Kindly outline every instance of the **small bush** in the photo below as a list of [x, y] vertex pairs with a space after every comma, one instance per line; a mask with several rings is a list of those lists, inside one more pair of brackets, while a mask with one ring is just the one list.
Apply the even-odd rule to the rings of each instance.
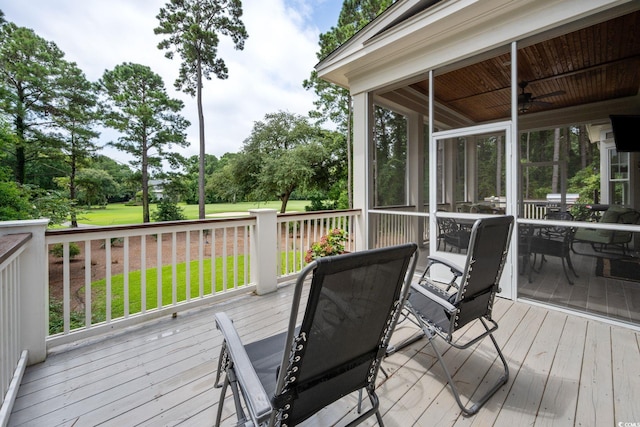
[[[64, 320], [63, 301], [51, 298], [49, 305], [49, 334], [52, 335], [60, 333], [64, 331]], [[71, 311], [70, 316], [70, 330], [71, 330], [83, 327], [85, 323], [84, 313], [80, 311]]]
[[[63, 258], [63, 243], [59, 243], [53, 245], [49, 251], [49, 253], [58, 258]], [[74, 258], [80, 254], [80, 250], [79, 246], [75, 243], [71, 242], [69, 245], [69, 253], [70, 259]]]
[[186, 218], [182, 209], [174, 202], [170, 200], [166, 199], [162, 199], [157, 205], [157, 209], [151, 214], [152, 220], [157, 222], [166, 221], [174, 221], [185, 220]]

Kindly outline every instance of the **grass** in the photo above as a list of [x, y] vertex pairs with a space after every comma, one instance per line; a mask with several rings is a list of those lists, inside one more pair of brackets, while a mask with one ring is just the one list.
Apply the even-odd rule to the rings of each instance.
[[[105, 279], [92, 282], [91, 288], [94, 295], [92, 305], [92, 323], [98, 323], [106, 320], [107, 283]], [[111, 318], [115, 319], [124, 316], [125, 298], [124, 274], [113, 275], [111, 282]], [[131, 271], [129, 275], [129, 314], [139, 313], [142, 309], [142, 286], [141, 271]], [[237, 271], [234, 267], [234, 261], [232, 256], [226, 257], [226, 266], [227, 288], [232, 288], [236, 282], [239, 287], [244, 285], [245, 259], [244, 255], [239, 255], [237, 261]], [[145, 309], [150, 310], [158, 307], [157, 268], [146, 269], [145, 304]], [[162, 283], [161, 288], [162, 306], [170, 306], [173, 300], [172, 266], [162, 266]], [[176, 264], [176, 302], [186, 301], [187, 292], [186, 263]], [[190, 274], [190, 284], [189, 288], [190, 296], [194, 299], [200, 297], [199, 278], [199, 260], [189, 262]], [[203, 290], [202, 295], [212, 295], [212, 284], [211, 259], [204, 259], [203, 264]], [[224, 265], [222, 257], [216, 257], [215, 262], [215, 292], [223, 291], [224, 283]], [[59, 311], [52, 310], [54, 320], [50, 320], [50, 333], [54, 334], [63, 331], [61, 306]], [[71, 314], [73, 320], [77, 319], [71, 328], [84, 326], [84, 313], [75, 312]], [[285, 256], [293, 257], [293, 252], [282, 252], [281, 257], [282, 274], [285, 274]]]
[[[112, 275], [111, 286], [112, 301], [111, 312], [111, 318], [116, 318], [124, 316], [125, 299], [124, 274]], [[92, 290], [95, 296], [92, 303], [93, 322], [105, 321], [107, 295], [106, 280], [103, 279], [92, 283]], [[129, 272], [129, 314], [137, 313], [142, 311], [142, 295], [141, 270]], [[157, 268], [146, 269], [145, 306], [146, 310], [158, 308]], [[233, 257], [227, 257], [226, 261], [227, 288], [232, 288], [236, 279], [234, 275], [237, 274], [237, 284], [241, 287], [244, 283], [244, 256], [240, 255], [237, 260], [237, 270], [234, 269]], [[168, 265], [162, 267], [162, 283], [161, 290], [162, 306], [172, 305], [173, 300], [172, 267]], [[176, 302], [185, 301], [187, 294], [186, 263], [176, 264]], [[199, 260], [189, 262], [190, 276], [190, 283], [189, 290], [191, 298], [196, 298], [200, 296], [199, 281]], [[204, 259], [203, 264], [203, 295], [212, 295], [212, 284], [211, 259]], [[224, 284], [223, 267], [223, 257], [217, 257], [215, 261], [215, 288], [216, 292], [222, 291]]]
[[[84, 224], [100, 226], [117, 225], [138, 224], [142, 223], [142, 206], [126, 206], [123, 204], [108, 204], [104, 209], [100, 208], [92, 209], [81, 215], [77, 222]], [[281, 201], [272, 201], [268, 202], [249, 202], [209, 204], [205, 205], [205, 215], [230, 213], [229, 217], [236, 212], [246, 212], [250, 209], [265, 208], [269, 208], [279, 210], [281, 205]], [[287, 212], [304, 212], [307, 205], [309, 205], [309, 201], [303, 200], [293, 200], [288, 202], [287, 207]], [[198, 205], [191, 205], [179, 204], [180, 208], [182, 208], [187, 219], [198, 219]], [[151, 213], [155, 210], [155, 204], [152, 204], [150, 208]]]

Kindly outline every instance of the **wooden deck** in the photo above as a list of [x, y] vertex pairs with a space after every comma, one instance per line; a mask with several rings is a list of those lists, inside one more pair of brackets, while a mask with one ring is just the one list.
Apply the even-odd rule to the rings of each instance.
[[[390, 376], [386, 381], [381, 374], [378, 392], [386, 426], [522, 426], [526, 425], [613, 426], [619, 423], [640, 423], [640, 335], [635, 331], [522, 303], [498, 300], [494, 314], [500, 325], [495, 337], [502, 347], [510, 368], [510, 381], [473, 417], [462, 416], [445, 381], [432, 349], [426, 340], [419, 341], [386, 359], [383, 366]], [[285, 327], [292, 286], [284, 286], [276, 293], [261, 297], [248, 295], [180, 315], [175, 319], [164, 319], [97, 339], [53, 350], [46, 362], [27, 368], [9, 425], [48, 426], [164, 426], [168, 425], [211, 426], [214, 420], [219, 391], [212, 387], [222, 338], [213, 323], [213, 312], [226, 311], [235, 322], [243, 339], [250, 341]], [[477, 383], [488, 384], [497, 372], [489, 341], [465, 351], [446, 348], [442, 341], [436, 341], [456, 373], [454, 379], [465, 396], [473, 395]], [[341, 425], [354, 411], [356, 399], [351, 395], [307, 421], [305, 425], [320, 426]], [[402, 325], [397, 331], [397, 339], [416, 330], [411, 325]], [[228, 400], [225, 425], [233, 425], [232, 403]], [[374, 417], [364, 425], [376, 425]]]

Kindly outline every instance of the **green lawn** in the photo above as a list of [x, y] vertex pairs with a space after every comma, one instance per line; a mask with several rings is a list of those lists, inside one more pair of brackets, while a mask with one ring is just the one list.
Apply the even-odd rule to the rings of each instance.
[[[244, 275], [244, 256], [239, 256], [237, 272], [234, 268], [233, 257], [227, 257], [226, 267], [221, 257], [216, 258], [215, 280], [217, 293], [223, 290], [223, 271], [226, 269], [228, 287], [233, 287], [236, 273], [238, 286], [242, 286], [245, 280]], [[125, 292], [124, 287], [124, 274], [113, 275], [111, 288], [112, 296], [112, 318], [122, 317], [124, 313]], [[92, 283], [92, 289], [95, 294], [92, 309], [94, 322], [105, 321], [106, 297], [106, 280], [103, 279]], [[142, 289], [141, 278], [141, 271], [134, 271], [129, 274], [129, 310], [131, 314], [141, 312]], [[152, 309], [157, 308], [158, 295], [157, 276], [157, 268], [146, 269], [146, 309]], [[173, 300], [172, 266], [162, 266], [162, 305], [166, 306], [171, 304]], [[176, 266], [176, 301], [185, 301], [187, 292], [186, 268], [187, 264], [181, 263]], [[199, 294], [199, 261], [195, 260], [190, 262], [190, 282], [189, 286], [191, 298], [197, 298]], [[203, 262], [203, 295], [210, 295], [212, 291], [212, 283], [211, 260], [206, 258]]]
[[[237, 261], [237, 270], [235, 270], [233, 257], [227, 257], [225, 263], [223, 257], [216, 257], [215, 262], [215, 293], [223, 290], [224, 272], [226, 268], [227, 288], [233, 287], [235, 282], [239, 286], [244, 286], [245, 256], [239, 255]], [[94, 294], [94, 300], [92, 304], [93, 322], [100, 322], [106, 320], [106, 280], [102, 279], [92, 283], [91, 287]], [[113, 275], [111, 283], [112, 304], [111, 315], [113, 319], [124, 316], [125, 291], [123, 274]], [[142, 294], [141, 271], [131, 271], [129, 275], [129, 314], [139, 313], [142, 308]], [[158, 303], [157, 268], [146, 269], [145, 306], [147, 310], [157, 308]], [[172, 266], [162, 266], [162, 305], [166, 306], [171, 304], [173, 300]], [[186, 301], [187, 292], [186, 263], [176, 264], [176, 302]], [[199, 272], [200, 264], [198, 260], [189, 262], [190, 270], [190, 276], [189, 287], [191, 298], [198, 298], [200, 294], [199, 283]], [[204, 259], [203, 264], [203, 295], [212, 295], [212, 282], [211, 259]], [[293, 252], [281, 253], [281, 275], [285, 273], [284, 269], [286, 256], [293, 257]], [[82, 319], [84, 314], [78, 313], [75, 317]], [[53, 329], [52, 334], [61, 331]], [[78, 327], [83, 325], [79, 322]]]
[[[102, 209], [98, 208], [92, 209], [81, 215], [78, 221], [79, 223], [100, 226], [115, 225], [138, 224], [142, 222], [142, 206], [126, 206], [123, 204], [109, 204], [106, 208]], [[250, 209], [263, 208], [270, 208], [279, 210], [281, 205], [281, 201], [273, 201], [269, 202], [252, 202], [230, 203], [208, 204], [204, 207], [206, 215], [215, 214], [242, 212], [246, 212]], [[305, 207], [311, 202], [307, 201], [292, 200], [287, 203], [287, 212], [305, 212]], [[187, 219], [198, 219], [198, 205], [190, 205], [180, 204]], [[151, 204], [151, 212], [155, 211], [155, 204]]]

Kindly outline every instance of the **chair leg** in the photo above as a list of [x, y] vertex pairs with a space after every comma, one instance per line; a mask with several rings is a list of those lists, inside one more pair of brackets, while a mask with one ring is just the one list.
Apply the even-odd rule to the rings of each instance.
[[[375, 414], [377, 420], [380, 427], [384, 427], [384, 424], [381, 415], [379, 411], [379, 400], [374, 390], [367, 389], [367, 393], [371, 402], [372, 407], [364, 413], [360, 415], [354, 420], [348, 423], [345, 427], [353, 427], [360, 424], [367, 418]], [[361, 399], [362, 388], [360, 391], [359, 400]], [[358, 404], [360, 405], [360, 400]], [[357, 412], [360, 413], [360, 410]]]
[[227, 358], [226, 349], [226, 342], [223, 342], [220, 352], [218, 360], [218, 365], [215, 379], [214, 383], [214, 387], [217, 388], [221, 387], [220, 381], [222, 372], [225, 370]]
[[216, 387], [220, 387], [221, 388], [220, 393], [220, 397], [218, 405], [217, 412], [216, 420], [214, 426], [218, 427], [220, 424], [222, 413], [225, 397], [228, 384], [228, 380], [226, 377], [224, 381], [221, 385], [218, 385], [218, 383], [216, 380]]
[[[479, 410], [488, 400], [495, 393], [508, 381], [509, 375], [508, 365], [495, 339], [492, 334], [488, 334], [503, 364], [504, 369], [504, 373], [493, 386], [474, 403], [469, 407], [464, 406], [460, 398], [459, 392], [439, 351], [433, 342], [433, 338], [435, 338], [435, 334], [430, 333], [428, 338], [444, 371], [455, 399], [458, 405], [465, 416], [470, 416], [476, 414]], [[490, 330], [489, 329], [484, 320], [479, 318], [486, 330]]]
[[238, 389], [237, 380], [235, 373], [231, 368], [227, 373], [227, 375], [230, 379], [229, 383], [231, 387], [234, 400], [234, 404], [236, 409], [236, 416], [238, 421], [238, 425], [241, 426], [245, 425], [248, 421], [243, 409], [240, 396], [240, 390]]

